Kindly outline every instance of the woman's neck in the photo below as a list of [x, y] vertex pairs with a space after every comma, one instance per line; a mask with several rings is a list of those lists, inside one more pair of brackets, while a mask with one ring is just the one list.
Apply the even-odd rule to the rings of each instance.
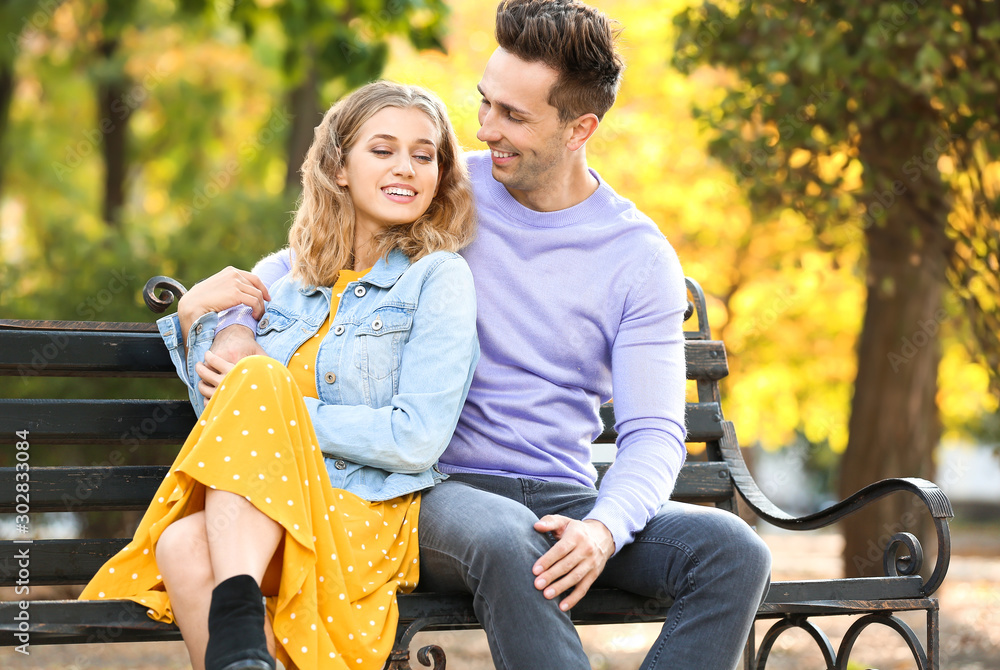
[[374, 246], [374, 237], [371, 232], [358, 225], [355, 230], [355, 234], [353, 254], [353, 271], [359, 271], [364, 270], [373, 266], [378, 259]]

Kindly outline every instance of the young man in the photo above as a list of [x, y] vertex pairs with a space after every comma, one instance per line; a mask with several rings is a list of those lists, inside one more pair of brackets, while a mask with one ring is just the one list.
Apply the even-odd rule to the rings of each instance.
[[[450, 478], [423, 494], [419, 525], [421, 589], [472, 592], [497, 668], [590, 668], [567, 612], [593, 584], [676, 600], [642, 668], [734, 669], [770, 575], [769, 550], [743, 521], [728, 512], [667, 501], [683, 460], [685, 374], [682, 323], [687, 294], [677, 256], [653, 223], [587, 167], [585, 146], [616, 97], [624, 65], [614, 48], [615, 31], [604, 14], [572, 0], [503, 0], [497, 11], [496, 35], [500, 45], [487, 64], [480, 84], [479, 137], [491, 151], [468, 156], [479, 216], [478, 238], [463, 252], [476, 281], [481, 359], [454, 438], [439, 463]], [[600, 430], [599, 406], [613, 394], [619, 438], [616, 459], [597, 492], [589, 447]], [[253, 352], [252, 329], [235, 327], [220, 331], [215, 349], [231, 360]], [[287, 250], [262, 261], [254, 270], [267, 285], [288, 271]], [[246, 307], [222, 322], [255, 326]], [[260, 314], [260, 297], [243, 300]]]

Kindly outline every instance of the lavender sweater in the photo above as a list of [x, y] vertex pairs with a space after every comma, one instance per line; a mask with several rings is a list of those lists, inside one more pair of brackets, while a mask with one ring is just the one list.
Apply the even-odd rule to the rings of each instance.
[[[462, 252], [472, 270], [476, 286], [481, 357], [453, 439], [439, 461], [444, 473], [478, 473], [578, 483], [593, 488], [597, 475], [590, 461], [590, 444], [601, 431], [599, 406], [613, 396], [619, 437], [615, 462], [604, 479], [594, 508], [588, 516], [608, 526], [618, 551], [629, 543], [668, 498], [685, 456], [684, 437], [685, 366], [682, 315], [687, 302], [683, 274], [675, 252], [652, 222], [593, 173], [601, 185], [586, 201], [558, 212], [538, 212], [521, 206], [492, 175], [487, 151], [467, 155], [479, 216], [478, 238]], [[262, 260], [253, 270], [267, 286], [290, 270], [287, 249]], [[220, 328], [237, 323], [255, 326], [247, 307], [224, 314]]]

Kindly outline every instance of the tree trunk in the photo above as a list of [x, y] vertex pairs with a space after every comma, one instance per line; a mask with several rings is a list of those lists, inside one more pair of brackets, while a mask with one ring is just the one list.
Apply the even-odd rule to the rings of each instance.
[[15, 79], [13, 63], [0, 63], [0, 197], [2, 199], [4, 171], [9, 157], [6, 140], [9, 121], [9, 114], [12, 101]]
[[[895, 179], [908, 157], [923, 150], [912, 151], [916, 134], [902, 135], [895, 144], [866, 138], [864, 154], [880, 180], [868, 211], [876, 210], [876, 201], [885, 207], [885, 221], [867, 226], [868, 260], [867, 276], [868, 298], [858, 350], [858, 367], [849, 425], [849, 442], [841, 463], [839, 492], [842, 498], [873, 482], [889, 477], [910, 476], [934, 479], [932, 454], [942, 434], [936, 397], [940, 350], [938, 333], [945, 318], [943, 296], [946, 284], [945, 268], [950, 246], [945, 235], [947, 204], [928, 194], [943, 192], [928, 187], [931, 181], [941, 185], [936, 165], [929, 166], [914, 179]], [[911, 531], [922, 540], [927, 538], [928, 519], [923, 506], [908, 494], [894, 494], [843, 521], [845, 576], [881, 576], [883, 551], [895, 532]], [[932, 563], [934, 546], [925, 546], [925, 566]]]
[[287, 144], [287, 166], [285, 188], [286, 193], [297, 190], [301, 185], [300, 170], [309, 147], [312, 142], [315, 128], [323, 117], [323, 111], [320, 107], [318, 85], [318, 71], [315, 63], [310, 62], [303, 80], [289, 95], [289, 105], [291, 109], [292, 125]]
[[[102, 213], [104, 221], [114, 227], [120, 227], [120, 212], [125, 202], [126, 190], [128, 124], [134, 107], [139, 101], [130, 96], [130, 82], [123, 72], [119, 76], [112, 78], [102, 78], [98, 85], [98, 128], [102, 137], [102, 149], [105, 167], [104, 194]], [[118, 46], [118, 39], [102, 41], [98, 49], [106, 61], [110, 61]]]

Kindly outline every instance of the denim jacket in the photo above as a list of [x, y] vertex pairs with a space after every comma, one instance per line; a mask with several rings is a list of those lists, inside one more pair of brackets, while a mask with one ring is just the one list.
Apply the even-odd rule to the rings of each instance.
[[[320, 345], [315, 370], [319, 398], [305, 398], [333, 487], [349, 491], [366, 500], [385, 500], [432, 486], [446, 477], [436, 469], [436, 461], [448, 445], [467, 396], [480, 351], [476, 331], [476, 304], [472, 275], [464, 259], [451, 252], [434, 252], [411, 264], [402, 252], [392, 251], [359, 280], [347, 284], [329, 332]], [[268, 287], [272, 298], [257, 326], [256, 339], [268, 354], [286, 366], [295, 351], [318, 331], [330, 314], [331, 288], [306, 286], [287, 275]], [[197, 414], [204, 411], [205, 399], [197, 390], [199, 379], [194, 367], [213, 343], [219, 315], [213, 312], [202, 316], [190, 326], [187, 360], [176, 314], [158, 320], [159, 330]]]

